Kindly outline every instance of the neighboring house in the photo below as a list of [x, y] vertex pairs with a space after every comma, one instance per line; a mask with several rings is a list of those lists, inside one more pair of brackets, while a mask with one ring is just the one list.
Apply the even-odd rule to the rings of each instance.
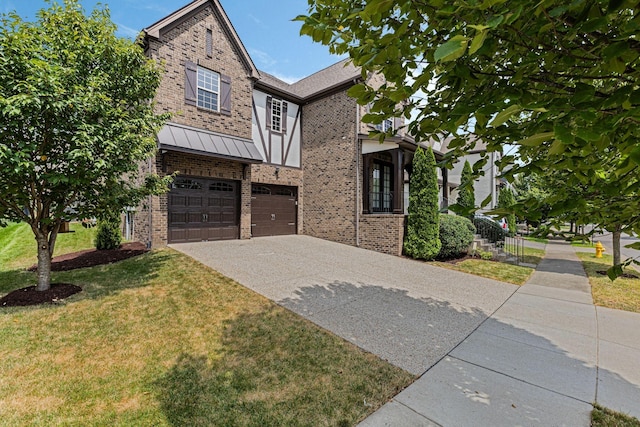
[[[166, 71], [156, 97], [157, 112], [172, 112], [171, 121], [158, 133], [159, 155], [142, 168], [162, 174], [177, 174], [168, 195], [149, 198], [135, 213], [135, 238], [153, 247], [174, 243], [289, 234], [303, 234], [396, 255], [402, 252], [408, 183], [413, 155], [418, 145], [403, 129], [403, 119], [387, 120], [379, 128], [394, 134], [381, 144], [368, 133], [376, 128], [360, 121], [367, 109], [345, 94], [348, 89], [363, 79], [359, 69], [342, 61], [293, 84], [288, 84], [256, 68], [218, 0], [196, 0], [144, 30], [147, 55], [165, 65]], [[442, 169], [443, 200], [450, 198], [447, 171]], [[368, 78], [369, 84], [380, 85], [384, 82], [379, 75]]]
[[[497, 206], [500, 189], [505, 186], [505, 180], [500, 177], [498, 168], [495, 163], [501, 159], [501, 154], [497, 152], [489, 152], [486, 165], [482, 169], [483, 174], [478, 177], [474, 182], [474, 192], [476, 205], [478, 206], [490, 195], [492, 200], [483, 208], [478, 211], [480, 213], [493, 209]], [[463, 168], [466, 159], [472, 166], [486, 153], [486, 144], [479, 140], [475, 143], [475, 147], [453, 165], [453, 169], [449, 171], [449, 177], [451, 181], [459, 183], [461, 178]], [[444, 140], [440, 148], [443, 152], [447, 153], [447, 140]], [[452, 200], [457, 199], [457, 191], [453, 191], [452, 196]]]

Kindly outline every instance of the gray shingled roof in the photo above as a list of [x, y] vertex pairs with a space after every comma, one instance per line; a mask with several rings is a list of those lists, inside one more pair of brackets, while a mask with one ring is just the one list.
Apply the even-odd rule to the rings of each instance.
[[291, 85], [266, 72], [260, 70], [260, 76], [259, 83], [284, 92], [299, 98], [305, 99], [315, 95], [332, 89], [360, 78], [361, 72], [359, 68], [348, 62], [347, 58], [296, 82]]
[[262, 162], [262, 157], [252, 141], [250, 140], [216, 133], [204, 130], [174, 123], [167, 123], [158, 134], [159, 148], [190, 153], [235, 160], [239, 160], [251, 163], [258, 163]]

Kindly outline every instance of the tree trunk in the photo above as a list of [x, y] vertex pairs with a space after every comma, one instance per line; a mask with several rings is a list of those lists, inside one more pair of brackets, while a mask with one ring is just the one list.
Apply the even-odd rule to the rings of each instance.
[[38, 278], [37, 291], [45, 291], [50, 289], [51, 281], [51, 261], [52, 257], [48, 241], [46, 236], [38, 236], [36, 239], [38, 247], [37, 254], [38, 252], [37, 274]]
[[613, 244], [612, 242], [613, 250], [613, 265], [617, 265], [621, 264], [621, 232], [622, 226], [616, 226], [612, 234]]

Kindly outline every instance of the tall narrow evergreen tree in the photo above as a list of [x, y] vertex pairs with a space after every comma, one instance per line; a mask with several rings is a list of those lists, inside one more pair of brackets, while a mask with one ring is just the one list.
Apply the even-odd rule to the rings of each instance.
[[[510, 208], [516, 203], [514, 195], [510, 188], [503, 188], [500, 192], [498, 198], [498, 208]], [[515, 214], [509, 214], [504, 217], [506, 220], [509, 231], [509, 235], [513, 236], [516, 231], [516, 223]]]
[[426, 152], [419, 147], [414, 155], [413, 164], [413, 170], [410, 180], [410, 195], [408, 224], [404, 245], [405, 253], [413, 258], [430, 260], [437, 256], [441, 247], [439, 236], [439, 217], [438, 188], [435, 158], [430, 147]]
[[457, 200], [457, 205], [459, 205], [462, 215], [470, 218], [471, 219], [474, 217], [472, 212], [475, 207], [475, 198], [473, 182], [474, 180], [472, 169], [468, 160], [466, 160], [462, 172], [460, 185]]

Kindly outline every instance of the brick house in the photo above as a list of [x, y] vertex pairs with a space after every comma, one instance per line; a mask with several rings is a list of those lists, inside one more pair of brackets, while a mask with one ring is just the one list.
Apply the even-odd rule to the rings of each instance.
[[[382, 144], [368, 136], [372, 127], [359, 120], [367, 111], [346, 94], [347, 89], [362, 80], [360, 70], [342, 61], [293, 84], [288, 84], [256, 68], [218, 0], [196, 0], [144, 30], [146, 54], [164, 65], [165, 73], [155, 101], [158, 112], [170, 112], [173, 116], [159, 133], [157, 157], [141, 167], [161, 175], [177, 173], [169, 194], [147, 199], [132, 216], [133, 238], [154, 247], [173, 243], [227, 239], [247, 239], [252, 237], [288, 234], [303, 234], [396, 255], [401, 254], [406, 210], [406, 193], [412, 158], [418, 144], [403, 132], [403, 119], [387, 120], [379, 127], [384, 130], [394, 129], [395, 134]], [[450, 188], [445, 169], [442, 175], [443, 200], [448, 200]], [[380, 76], [370, 76], [371, 84], [382, 84]]]

